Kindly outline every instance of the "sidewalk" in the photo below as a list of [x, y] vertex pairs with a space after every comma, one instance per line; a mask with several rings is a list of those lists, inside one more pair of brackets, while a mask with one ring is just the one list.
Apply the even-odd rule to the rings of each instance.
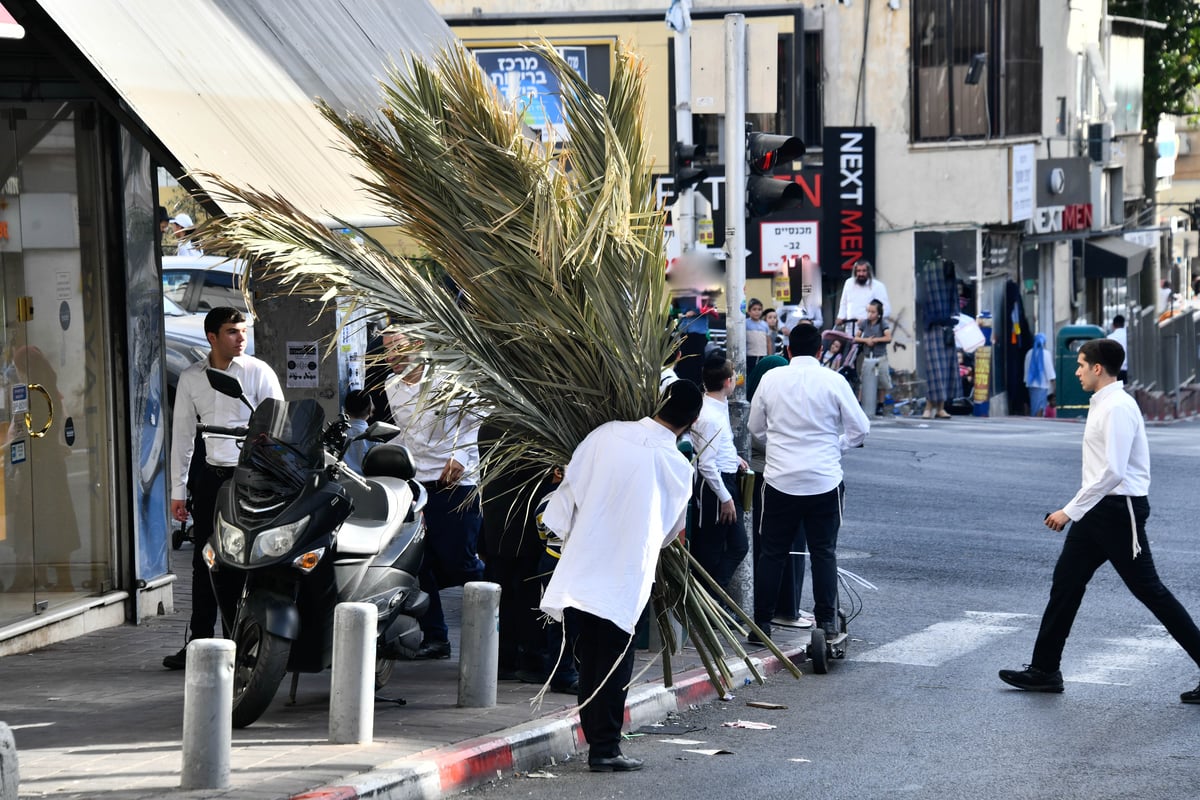
[[[432, 798], [450, 795], [495, 777], [497, 771], [531, 770], [579, 751], [582, 740], [570, 695], [548, 694], [539, 710], [529, 704], [540, 686], [501, 681], [495, 709], [456, 708], [460, 590], [444, 593], [455, 657], [444, 661], [400, 662], [382, 696], [405, 698], [407, 705], [376, 702], [374, 743], [365, 746], [328, 744], [329, 672], [301, 675], [295, 705], [288, 705], [289, 674], [270, 709], [250, 728], [233, 731], [232, 787], [223, 791], [180, 791], [184, 675], [163, 669], [160, 659], [182, 646], [190, 600], [185, 568], [192, 554], [187, 546], [171, 555], [177, 572], [176, 614], [97, 632], [34, 652], [0, 658], [0, 720], [14, 729], [20, 767], [20, 798], [88, 798], [92, 800], [145, 800], [164, 797], [256, 800], [350, 800], [354, 798]], [[664, 689], [660, 664], [654, 663], [631, 687], [627, 711], [632, 728], [663, 719], [669, 712], [717, 697], [691, 648], [675, 659], [675, 686]], [[790, 654], [803, 651], [808, 632], [782, 633], [777, 642]], [[781, 668], [768, 651], [760, 651], [764, 674]], [[635, 675], [651, 660], [648, 652], [639, 650]]]

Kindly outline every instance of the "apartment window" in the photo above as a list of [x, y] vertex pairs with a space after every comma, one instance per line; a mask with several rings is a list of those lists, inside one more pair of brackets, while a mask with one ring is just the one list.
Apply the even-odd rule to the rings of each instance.
[[1039, 0], [914, 0], [912, 42], [913, 138], [916, 142], [1040, 133], [1041, 99], [1041, 49], [1039, 35]]

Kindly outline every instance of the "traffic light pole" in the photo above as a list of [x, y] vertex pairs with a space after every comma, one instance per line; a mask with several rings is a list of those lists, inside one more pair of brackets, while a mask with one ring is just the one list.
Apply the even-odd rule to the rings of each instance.
[[724, 156], [726, 171], [726, 229], [725, 236], [726, 262], [726, 349], [737, 378], [734, 394], [728, 399], [735, 447], [742, 457], [749, 460], [750, 438], [748, 427], [749, 406], [746, 397], [745, 381], [746, 369], [746, 323], [743, 305], [745, 297], [747, 160], [746, 135], [746, 22], [743, 14], [729, 14], [724, 17], [725, 62], [725, 125]]
[[[679, 5], [681, 27], [676, 30], [673, 43], [675, 63], [675, 101], [676, 141], [682, 145], [694, 144], [693, 136], [692, 115], [690, 106], [691, 92], [691, 40], [690, 33], [691, 23], [690, 10], [691, 0], [680, 0]], [[681, 253], [687, 253], [694, 249], [697, 240], [694, 189], [691, 185], [683, 188], [676, 186], [677, 230]]]

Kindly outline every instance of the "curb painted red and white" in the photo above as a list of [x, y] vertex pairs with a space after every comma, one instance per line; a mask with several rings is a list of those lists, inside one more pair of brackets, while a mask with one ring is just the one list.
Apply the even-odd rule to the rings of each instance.
[[[563, 712], [496, 733], [421, 753], [352, 777], [342, 784], [325, 787], [291, 796], [289, 800], [433, 800], [462, 792], [513, 771], [533, 771], [577, 753], [586, 747], [577, 712]], [[628, 730], [662, 720], [670, 713], [715, 700], [719, 696], [702, 667], [678, 676], [673, 686], [649, 685], [630, 691], [625, 713]], [[785, 669], [778, 658], [769, 654], [752, 660], [761, 675], [771, 675]], [[729, 663], [735, 682], [751, 675], [744, 662]], [[793, 662], [805, 651], [802, 646], [783, 652]]]

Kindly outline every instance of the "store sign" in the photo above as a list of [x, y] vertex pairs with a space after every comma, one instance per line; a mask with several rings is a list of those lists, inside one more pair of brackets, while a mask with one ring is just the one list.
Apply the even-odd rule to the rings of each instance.
[[819, 234], [819, 223], [815, 221], [802, 221], [798, 222], [760, 222], [761, 272], [775, 274], [794, 263], [798, 265], [801, 256], [807, 256], [813, 260], [818, 260]]
[[825, 259], [834, 261], [830, 271], [852, 272], [855, 263], [862, 258], [875, 263], [875, 132], [873, 127], [851, 128], [828, 127], [824, 131], [825, 155], [823, 172], [824, 190], [824, 236], [822, 254]]
[[1036, 151], [1033, 143], [1012, 146], [1011, 154], [1011, 222], [1019, 222], [1031, 219], [1035, 204]]
[[[474, 49], [473, 54], [482, 68], [505, 99], [516, 104], [521, 109], [525, 124], [540, 133], [543, 140], [553, 137], [559, 142], [567, 139], [561, 85], [557, 75], [542, 55], [524, 48]], [[587, 77], [587, 50], [583, 47], [561, 47], [556, 50], [572, 68], [586, 81]]]
[[1036, 187], [1036, 206], [1028, 223], [1030, 232], [1040, 234], [1091, 230], [1094, 220], [1093, 207], [1091, 202], [1090, 159], [1086, 157], [1073, 158], [1045, 159], [1037, 162]]
[[1062, 206], [1057, 206], [1037, 208], [1032, 221], [1032, 226], [1035, 233], [1049, 233], [1091, 230], [1093, 222], [1093, 207], [1091, 203]]

